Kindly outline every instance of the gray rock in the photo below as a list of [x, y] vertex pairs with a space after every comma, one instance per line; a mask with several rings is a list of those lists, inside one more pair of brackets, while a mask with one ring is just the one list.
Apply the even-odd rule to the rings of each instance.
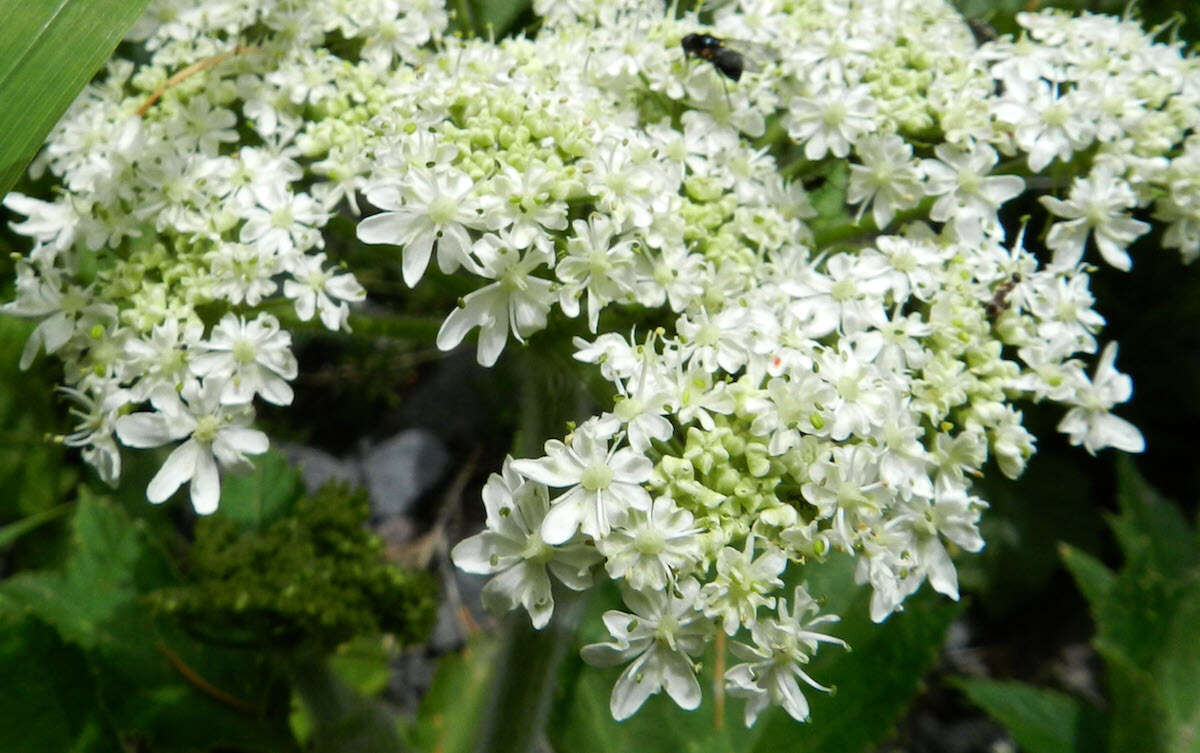
[[432, 433], [423, 429], [409, 429], [363, 452], [360, 463], [363, 476], [372, 501], [372, 513], [375, 518], [382, 519], [403, 515], [410, 511], [415, 501], [436, 484], [444, 472], [449, 461], [449, 454], [440, 440]]
[[362, 486], [364, 482], [361, 470], [357, 462], [351, 459], [343, 460], [321, 450], [303, 445], [291, 444], [282, 444], [277, 447], [290, 461], [298, 466], [307, 491], [311, 493], [315, 492], [328, 481], [335, 480], [343, 481], [354, 486]]

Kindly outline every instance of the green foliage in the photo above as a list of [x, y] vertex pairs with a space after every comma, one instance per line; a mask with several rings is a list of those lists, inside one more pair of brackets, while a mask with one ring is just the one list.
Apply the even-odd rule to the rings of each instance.
[[1093, 645], [1105, 662], [1110, 708], [1107, 719], [1097, 722], [1098, 713], [1070, 697], [1017, 684], [978, 680], [961, 683], [970, 699], [1004, 724], [1020, 745], [1031, 752], [1100, 750], [1094, 731], [1107, 729], [1108, 749], [1114, 753], [1136, 750], [1148, 753], [1181, 753], [1200, 750], [1200, 643], [1197, 628], [1200, 623], [1200, 539], [1175, 506], [1155, 493], [1126, 462], [1121, 465], [1119, 484], [1120, 514], [1109, 521], [1125, 561], [1117, 572], [1080, 550], [1064, 545], [1062, 556], [1087, 601], [1097, 630]]
[[0, 749], [10, 753], [45, 753], [49, 751], [70, 751], [74, 753], [107, 753], [121, 750], [114, 734], [99, 714], [94, 701], [96, 690], [85, 655], [77, 648], [66, 644], [51, 627], [32, 617], [5, 612], [0, 617], [0, 684], [10, 691], [0, 695]]
[[501, 643], [494, 637], [480, 634], [458, 653], [449, 655], [441, 660], [433, 684], [423, 699], [417, 718], [407, 729], [407, 740], [414, 749], [425, 752], [439, 751], [443, 753], [472, 753], [478, 749], [477, 743], [488, 709], [496, 701], [489, 694], [494, 684], [496, 662]]
[[29, 372], [20, 372], [18, 363], [25, 343], [34, 325], [30, 322], [7, 316], [0, 318], [0, 426], [0, 487], [6, 493], [0, 496], [0, 515], [7, 519], [21, 518], [43, 512], [57, 505], [77, 480], [74, 469], [62, 465], [63, 449], [43, 436], [58, 420], [58, 410], [47, 386], [47, 375], [37, 365]]
[[148, 0], [28, 0], [7, 4], [0, 32], [0, 103], [0, 132], [5, 136], [0, 142], [0, 197], [11, 189], [53, 125], [76, 95], [111, 54], [126, 31], [146, 7]]
[[[162, 541], [173, 541], [165, 521], [137, 495], [135, 517], [114, 501], [81, 488], [77, 500], [0, 529], [0, 535], [42, 524], [72, 509], [65, 556], [57, 566], [20, 571], [0, 584], [0, 679], [23, 690], [0, 699], [0, 750], [6, 751], [165, 751], [298, 751], [288, 720], [292, 689], [302, 697], [309, 751], [357, 750], [390, 753], [400, 744], [394, 719], [371, 696], [386, 684], [388, 656], [379, 637], [346, 645], [326, 665], [327, 655], [341, 639], [388, 629], [407, 642], [422, 637], [432, 616], [433, 588], [424, 575], [404, 573], [382, 561], [380, 542], [362, 527], [367, 514], [365, 496], [334, 487], [305, 499], [297, 474], [278, 457], [269, 456], [250, 474], [227, 486], [219, 515], [198, 521], [186, 579]], [[250, 601], [244, 614], [231, 608], [244, 591]], [[286, 586], [293, 585], [305, 598], [294, 598]]]
[[[143, 744], [156, 751], [207, 750], [223, 746], [240, 750], [285, 751], [294, 749], [273, 695], [274, 677], [253, 654], [203, 645], [151, 616], [144, 603], [144, 593], [176, 581], [177, 576], [166, 553], [147, 532], [148, 525], [132, 518], [112, 501], [82, 492], [71, 522], [71, 545], [67, 558], [59, 568], [22, 572], [0, 584], [0, 676], [13, 679], [11, 687], [24, 687], [19, 678], [28, 668], [62, 668], [63, 676], [77, 678], [72, 692], [54, 696], [78, 720], [62, 726], [48, 720], [38, 732], [27, 728], [28, 744], [40, 750], [120, 750], [116, 739]], [[0, 717], [52, 719], [55, 712], [46, 696], [36, 691], [7, 694]], [[0, 734], [18, 734], [0, 722]], [[72, 739], [64, 746], [54, 742], [65, 734]], [[44, 677], [34, 689], [53, 681]]]
[[[291, 648], [314, 646], [330, 649], [356, 635], [389, 632], [404, 644], [423, 640], [434, 614], [434, 587], [427, 575], [403, 571], [382, 561], [382, 542], [363, 527], [369, 511], [365, 493], [330, 484], [312, 496], [299, 498], [286, 516], [279, 513], [283, 498], [264, 499], [265, 491], [259, 491], [240, 501], [229, 515], [218, 515], [198, 521], [186, 585], [163, 589], [152, 595], [152, 603], [160, 612], [174, 616], [190, 629], [229, 640], [240, 636], [246, 643]], [[273, 508], [278, 511], [255, 518], [248, 511]]]

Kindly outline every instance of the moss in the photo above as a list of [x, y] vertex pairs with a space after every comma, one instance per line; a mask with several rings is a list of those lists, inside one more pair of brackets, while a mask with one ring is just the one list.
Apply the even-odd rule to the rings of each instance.
[[271, 645], [277, 648], [329, 649], [357, 635], [385, 632], [393, 634], [401, 644], [420, 643], [429, 631], [435, 611], [435, 585], [429, 574], [401, 569], [383, 560], [381, 540], [363, 527], [368, 514], [366, 494], [330, 483], [314, 495], [298, 500], [291, 514], [259, 530], [245, 530], [231, 519], [217, 516], [200, 520], [190, 558], [189, 584], [153, 592], [149, 597], [155, 610], [175, 617], [186, 627], [217, 641]]

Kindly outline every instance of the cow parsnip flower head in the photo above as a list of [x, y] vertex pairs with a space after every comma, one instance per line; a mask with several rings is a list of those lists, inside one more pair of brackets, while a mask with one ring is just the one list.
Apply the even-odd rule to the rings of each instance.
[[[803, 721], [809, 708], [800, 686], [826, 689], [803, 668], [822, 644], [844, 645], [801, 581], [836, 556], [853, 558], [857, 581], [872, 588], [871, 617], [881, 622], [925, 582], [952, 599], [959, 596], [952, 552], [982, 549], [978, 523], [987, 503], [972, 492], [972, 479], [991, 468], [1018, 477], [1036, 446], [1022, 422], [1021, 401], [1054, 401], [1066, 409], [1059, 429], [1087, 450], [1142, 450], [1141, 433], [1111, 411], [1133, 393], [1109, 342], [1088, 377], [1104, 321], [1088, 288], [1091, 259], [1130, 269], [1129, 245], [1156, 220], [1187, 261], [1200, 255], [1200, 71], [1179, 45], [1158, 42], [1130, 20], [1053, 13], [1021, 14], [1022, 35], [977, 45], [961, 19], [941, 0], [740, 0], [700, 16], [658, 3], [591, 0], [534, 4], [546, 18], [535, 37], [492, 42], [447, 34], [448, 12], [435, 0], [155, 2], [130, 36], [149, 52], [149, 63], [114, 60], [56, 128], [34, 166], [62, 184], [52, 200], [10, 194], [4, 201], [33, 247], [17, 266], [17, 295], [3, 310], [38, 320], [21, 364], [44, 352], [61, 360], [79, 426], [65, 438], [111, 483], [121, 475], [119, 447], [174, 447], [146, 494], [160, 503], [186, 483], [197, 511], [210, 513], [219, 502], [219, 471], [266, 449], [267, 437], [252, 426], [256, 400], [288, 405], [297, 368], [283, 314], [344, 330], [365, 289], [323, 249], [331, 217], [352, 219], [360, 242], [399, 246], [395, 264], [407, 286], [419, 285], [432, 264], [475, 285], [446, 316], [436, 344], [449, 350], [477, 329], [477, 360], [491, 366], [512, 346], [574, 317], [593, 334], [573, 352], [613, 386], [613, 406], [546, 443], [543, 458], [508, 459], [483, 490], [488, 528], [453, 549], [463, 570], [493, 576], [483, 594], [489, 608], [524, 608], [537, 628], [554, 618], [554, 580], [581, 590], [603, 575], [619, 583], [628, 609], [604, 615], [611, 641], [583, 649], [589, 662], [627, 665], [614, 686], [610, 711], [623, 719], [660, 691], [687, 709], [701, 702], [696, 662], [721, 631], [739, 660], [722, 678], [731, 693], [745, 698], [748, 725], [772, 704]], [[703, 31], [748, 42], [737, 81], [680, 48], [684, 35]], [[1051, 224], [1043, 255], [1001, 213], [1025, 194]], [[609, 332], [611, 307], [653, 311], [655, 327]], [[805, 180], [844, 185], [841, 208], [826, 189], [816, 212]], [[203, 74], [167, 80], [202, 61]]]

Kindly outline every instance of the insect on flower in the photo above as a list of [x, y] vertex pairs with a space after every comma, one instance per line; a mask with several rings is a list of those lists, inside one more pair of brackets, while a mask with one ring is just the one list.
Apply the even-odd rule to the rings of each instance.
[[730, 45], [740, 45], [706, 33], [689, 33], [682, 38], [681, 45], [687, 58], [695, 56], [710, 62], [723, 75], [736, 82], [740, 80], [743, 73], [748, 70], [754, 71], [754, 66], [743, 53], [733, 49]]
[[1008, 296], [1017, 285], [1022, 281], [1022, 277], [1020, 273], [1014, 273], [1010, 278], [998, 286], [994, 291], [993, 299], [986, 306], [989, 320], [995, 322], [1004, 311], [1008, 310], [1010, 304], [1008, 300]]

